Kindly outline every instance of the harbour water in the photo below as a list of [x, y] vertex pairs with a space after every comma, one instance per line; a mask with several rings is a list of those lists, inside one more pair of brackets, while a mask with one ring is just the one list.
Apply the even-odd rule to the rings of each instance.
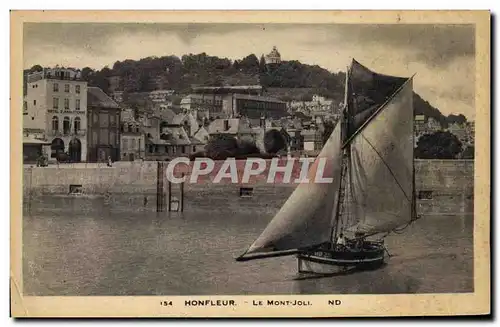
[[297, 261], [293, 256], [237, 263], [234, 258], [243, 252], [256, 238], [281, 205], [281, 200], [268, 202], [264, 205], [244, 205], [219, 199], [195, 206], [187, 206], [184, 213], [155, 213], [153, 200], [145, 204], [142, 196], [128, 197], [110, 203], [102, 199], [72, 199], [47, 197], [25, 201], [23, 222], [23, 294], [28, 295], [206, 295], [285, 294], [381, 294], [467, 292], [473, 292], [473, 215], [427, 215], [406, 229], [403, 234], [393, 234], [386, 239], [387, 247], [392, 256], [384, 267], [374, 271], [367, 271], [331, 277], [300, 279], [297, 274]]

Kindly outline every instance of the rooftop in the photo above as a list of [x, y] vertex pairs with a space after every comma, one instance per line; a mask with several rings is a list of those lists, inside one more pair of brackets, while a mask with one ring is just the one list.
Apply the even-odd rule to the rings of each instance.
[[88, 107], [92, 107], [107, 108], [116, 109], [120, 108], [118, 104], [110, 97], [101, 90], [100, 88], [96, 87], [88, 87], [87, 90], [87, 103]]

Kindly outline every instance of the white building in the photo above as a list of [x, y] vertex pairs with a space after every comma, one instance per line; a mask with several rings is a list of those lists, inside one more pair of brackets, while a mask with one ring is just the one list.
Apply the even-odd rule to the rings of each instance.
[[321, 112], [328, 113], [333, 113], [334, 109], [334, 101], [326, 98], [322, 96], [314, 94], [311, 101], [292, 101], [288, 103], [288, 107], [292, 113], [298, 111], [308, 115], [315, 113]]
[[56, 67], [27, 75], [27, 92], [23, 109], [23, 129], [28, 130], [44, 130], [45, 137], [51, 144], [51, 152], [48, 158], [56, 158], [58, 153], [67, 153], [73, 162], [85, 160], [87, 149], [87, 137], [86, 133], [87, 121], [87, 82], [82, 80], [80, 70], [69, 69]]
[[173, 90], [156, 90], [149, 93], [149, 97], [153, 102], [158, 103], [166, 103], [169, 97], [174, 94], [175, 91]]
[[121, 140], [120, 145], [121, 160], [126, 161], [133, 161], [137, 159], [145, 157], [145, 137], [141, 122], [134, 117], [134, 111], [131, 109], [123, 109], [121, 115], [121, 131], [120, 136]]
[[266, 64], [280, 64], [281, 62], [281, 56], [279, 52], [278, 51], [276, 46], [273, 46], [273, 48], [271, 52], [265, 56], [265, 60]]

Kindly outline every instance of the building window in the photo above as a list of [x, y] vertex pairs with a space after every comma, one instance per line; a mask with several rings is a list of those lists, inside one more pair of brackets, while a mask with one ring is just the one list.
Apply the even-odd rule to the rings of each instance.
[[64, 91], [67, 93], [69, 93], [70, 89], [70, 85], [69, 84], [65, 84], [64, 87]]
[[418, 195], [418, 199], [427, 200], [431, 200], [433, 197], [433, 192], [431, 191], [419, 191]]
[[80, 94], [80, 85], [76, 85], [75, 88], [75, 92], [78, 94]]
[[56, 98], [53, 98], [53, 109], [58, 109], [59, 107], [59, 102], [58, 100], [60, 99]]
[[52, 130], [54, 131], [58, 131], [59, 129], [59, 124], [58, 124], [59, 122], [58, 117], [54, 116], [52, 119]]
[[124, 150], [128, 150], [128, 139], [123, 139], [123, 148]]
[[102, 112], [100, 113], [99, 114], [99, 126], [102, 127], [109, 127], [109, 114], [106, 112]]
[[131, 141], [131, 150], [135, 150], [136, 146], [136, 141], [137, 140], [133, 139]]
[[53, 86], [53, 92], [58, 92], [59, 91], [59, 87], [58, 83], [54, 83]]
[[252, 197], [253, 195], [253, 188], [242, 188], [244, 187], [240, 188], [240, 197]]
[[185, 153], [186, 149], [185, 150], [185, 146], [181, 146], [181, 153]]
[[117, 133], [113, 130], [111, 130], [109, 134], [109, 136], [110, 144], [114, 146], [118, 146], [118, 142]]
[[109, 116], [110, 126], [115, 127], [116, 125], [116, 119], [115, 121], [116, 116], [111, 114]]
[[34, 99], [33, 104], [36, 105], [36, 100], [35, 101]]
[[80, 130], [81, 126], [81, 121], [79, 117], [76, 117], [74, 121], [74, 131], [76, 135]]
[[76, 110], [80, 110], [80, 99], [76, 99], [75, 102], [75, 108]]
[[70, 99], [66, 98], [64, 100], [64, 107], [65, 109], [69, 109], [69, 100]]
[[192, 150], [193, 153], [196, 152], [196, 146], [194, 146], [193, 145]]
[[70, 133], [70, 121], [69, 117], [64, 117], [63, 122], [63, 133], [66, 135]]

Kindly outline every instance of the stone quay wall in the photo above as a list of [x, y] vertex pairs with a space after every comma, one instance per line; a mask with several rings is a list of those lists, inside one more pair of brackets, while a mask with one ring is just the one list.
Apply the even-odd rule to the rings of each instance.
[[[130, 197], [131, 198], [148, 196], [152, 202], [155, 197], [157, 184], [157, 162], [116, 162], [112, 167], [108, 167], [104, 164], [80, 164], [43, 167], [44, 168], [25, 166], [23, 173], [23, 197], [49, 196], [56, 194], [67, 194], [71, 185], [81, 185], [84, 193], [91, 194], [101, 194], [108, 193], [112, 196]], [[415, 186], [418, 200], [417, 209], [420, 214], [457, 214], [462, 213], [469, 214], [473, 213], [474, 165], [474, 160], [415, 160], [416, 177]], [[224, 179], [222, 184], [211, 183], [206, 181], [194, 184], [185, 182], [184, 189], [185, 206], [195, 205], [198, 209], [213, 208], [219, 206], [236, 206], [240, 209], [248, 207], [249, 210], [256, 207], [257, 202], [259, 207], [271, 206], [279, 208], [293, 191], [297, 184], [266, 184], [266, 175], [262, 178], [258, 176], [247, 184], [233, 184]], [[252, 188], [253, 195], [249, 198], [240, 198], [240, 187], [248, 187]], [[172, 183], [172, 195], [179, 198], [180, 186]], [[238, 163], [238, 174], [240, 175], [240, 163]], [[165, 182], [165, 190], [169, 189]]]

